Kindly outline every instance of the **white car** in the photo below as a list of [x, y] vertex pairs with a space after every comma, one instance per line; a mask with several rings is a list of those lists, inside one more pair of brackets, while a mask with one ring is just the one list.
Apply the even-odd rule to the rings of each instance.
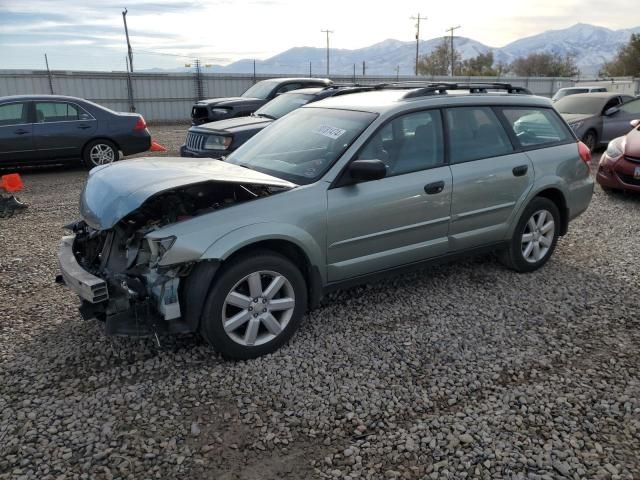
[[606, 87], [600, 86], [580, 86], [578, 87], [572, 87], [562, 88], [558, 90], [552, 98], [552, 101], [555, 102], [566, 96], [577, 94], [603, 92], [607, 92]]

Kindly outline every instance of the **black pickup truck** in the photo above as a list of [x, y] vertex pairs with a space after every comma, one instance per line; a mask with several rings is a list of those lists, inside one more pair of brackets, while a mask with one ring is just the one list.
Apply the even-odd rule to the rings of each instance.
[[193, 125], [198, 125], [209, 122], [238, 117], [248, 116], [269, 101], [281, 94], [290, 91], [304, 88], [328, 86], [332, 84], [331, 80], [318, 78], [275, 78], [258, 82], [238, 97], [215, 98], [200, 101], [193, 105], [191, 115]]

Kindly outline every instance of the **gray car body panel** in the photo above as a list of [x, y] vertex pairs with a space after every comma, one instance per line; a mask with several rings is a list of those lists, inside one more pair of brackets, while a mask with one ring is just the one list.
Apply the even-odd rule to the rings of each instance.
[[[234, 205], [164, 227], [147, 234], [148, 239], [158, 239], [173, 236], [177, 239], [159, 262], [164, 266], [207, 260], [225, 260], [242, 248], [263, 241], [285, 241], [297, 246], [319, 272], [323, 285], [334, 283], [431, 258], [507, 241], [513, 234], [517, 221], [526, 205], [542, 191], [552, 189], [563, 193], [571, 219], [586, 209], [593, 191], [593, 183], [588, 168], [580, 158], [575, 142], [511, 153], [505, 156], [440, 167], [348, 186], [336, 187], [334, 181], [376, 130], [396, 115], [418, 110], [456, 106], [499, 105], [551, 107], [550, 100], [526, 95], [487, 94], [430, 96], [401, 100], [406, 91], [391, 90], [330, 98], [301, 108], [333, 108], [377, 113], [378, 117], [349, 147], [321, 179], [309, 185], [297, 186], [276, 178], [222, 162], [164, 159], [155, 179], [119, 187], [125, 208], [109, 203], [113, 214], [94, 222], [105, 226], [112, 225], [124, 211], [129, 211], [163, 189], [193, 181], [220, 180], [223, 169], [233, 173], [226, 181], [271, 184], [290, 188], [281, 193]], [[446, 186], [439, 195], [425, 196], [423, 185], [442, 179]], [[514, 182], [510, 172], [514, 166], [529, 166], [527, 175]], [[85, 193], [94, 181], [110, 172], [107, 168], [92, 172]], [[105, 184], [91, 205], [93, 209], [101, 209], [96, 201], [111, 192]], [[135, 176], [154, 171], [152, 159], [142, 159], [135, 162], [149, 162], [149, 168], [141, 168]], [[131, 175], [131, 168], [139, 164], [121, 163], [123, 175]], [[465, 186], [462, 193], [456, 191], [455, 184]], [[203, 164], [214, 165], [213, 170], [202, 169]], [[378, 194], [388, 186], [388, 194]]]

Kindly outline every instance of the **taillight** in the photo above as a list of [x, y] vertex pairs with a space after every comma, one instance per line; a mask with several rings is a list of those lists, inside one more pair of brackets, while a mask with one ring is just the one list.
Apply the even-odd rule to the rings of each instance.
[[141, 131], [147, 128], [147, 125], [143, 117], [141, 116], [139, 116], [137, 121], [134, 127], [133, 128], [134, 131]]
[[590, 167], [592, 157], [590, 149], [582, 142], [580, 140], [578, 143], [578, 152], [581, 158], [585, 163], [586, 165]]

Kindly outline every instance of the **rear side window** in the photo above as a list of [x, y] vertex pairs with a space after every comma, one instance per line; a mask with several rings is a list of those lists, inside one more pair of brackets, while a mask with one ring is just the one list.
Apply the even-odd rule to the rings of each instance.
[[27, 112], [26, 103], [12, 103], [10, 104], [0, 105], [0, 126], [4, 126], [20, 124], [27, 123]]
[[79, 120], [79, 110], [71, 104], [58, 102], [41, 102], [35, 104], [36, 108], [36, 118], [38, 123], [46, 123]]
[[449, 135], [449, 147], [451, 163], [458, 163], [509, 154], [513, 151], [513, 147], [500, 122], [490, 107], [460, 107], [446, 110], [446, 118]]
[[547, 144], [553, 144], [570, 140], [571, 136], [564, 125], [553, 111], [549, 109], [523, 108], [519, 107], [517, 108], [503, 108], [501, 110], [506, 119], [507, 123], [512, 129], [521, 147], [526, 147], [541, 146]]

